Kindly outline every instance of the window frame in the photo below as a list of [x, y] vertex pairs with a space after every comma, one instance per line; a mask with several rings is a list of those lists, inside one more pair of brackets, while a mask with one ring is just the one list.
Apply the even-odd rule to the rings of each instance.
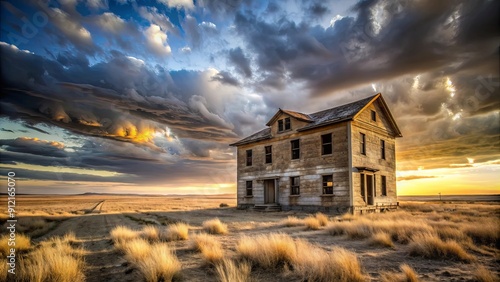
[[[322, 195], [333, 195], [333, 189], [334, 185], [333, 178], [333, 174], [330, 174], [326, 175], [322, 175]], [[331, 186], [325, 185], [325, 183], [328, 184], [328, 181], [325, 182], [325, 177], [330, 177], [331, 181]]]
[[290, 117], [286, 117], [285, 119], [284, 117], [284, 131], [291, 130], [291, 121]]
[[381, 175], [381, 196], [387, 196], [387, 176], [383, 175]]
[[[295, 160], [300, 159], [300, 139], [295, 139], [290, 141], [291, 155], [291, 160]], [[298, 156], [294, 158], [294, 151], [298, 151], [297, 155]], [[297, 142], [297, 146], [295, 149], [294, 146], [294, 142]]]
[[371, 121], [376, 122], [377, 120], [377, 114], [375, 110], [371, 110]]
[[[329, 134], [324, 134], [320, 136], [321, 140], [321, 155], [329, 155], [333, 154], [333, 133], [327, 133]], [[330, 138], [330, 142], [328, 143], [324, 143], [323, 137], [325, 136], [329, 136]], [[325, 153], [325, 146], [327, 146], [329, 145], [330, 152], [329, 153]]]
[[284, 130], [284, 123], [283, 119], [279, 119], [281, 120], [278, 120], [278, 132], [283, 132]]
[[[272, 164], [272, 145], [269, 145], [264, 147], [265, 159], [265, 163], [268, 164]], [[267, 152], [267, 150], [269, 147], [269, 152]]]
[[253, 151], [252, 149], [248, 149], [247, 151], [246, 149], [246, 164], [247, 168], [248, 166], [252, 166], [253, 164]]
[[385, 140], [381, 139], [380, 146], [381, 159], [385, 160], [386, 158], [386, 149]]
[[[290, 195], [291, 195], [295, 196], [300, 195], [300, 176], [293, 176], [291, 177], [290, 178]], [[296, 180], [297, 180], [297, 183], [293, 182]]]
[[250, 181], [246, 181], [246, 195], [245, 193], [246, 197], [254, 196], [253, 195], [253, 182], [251, 179]]
[[360, 154], [365, 155], [366, 155], [366, 136], [365, 134], [360, 132]]

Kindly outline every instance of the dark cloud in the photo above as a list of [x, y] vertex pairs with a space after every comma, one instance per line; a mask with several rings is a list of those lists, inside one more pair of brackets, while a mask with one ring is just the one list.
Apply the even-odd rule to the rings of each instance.
[[228, 57], [230, 62], [235, 65], [237, 71], [241, 74], [248, 78], [252, 77], [252, 71], [250, 65], [250, 61], [245, 55], [240, 47], [236, 47], [238, 48], [231, 49], [229, 50]]
[[6, 132], [14, 133], [14, 131], [9, 129], [1, 128], [0, 130]]
[[235, 78], [229, 73], [224, 71], [220, 71], [222, 72], [219, 72], [213, 76], [212, 75], [212, 80], [231, 85], [235, 86], [239, 86], [240, 85], [239, 81]]

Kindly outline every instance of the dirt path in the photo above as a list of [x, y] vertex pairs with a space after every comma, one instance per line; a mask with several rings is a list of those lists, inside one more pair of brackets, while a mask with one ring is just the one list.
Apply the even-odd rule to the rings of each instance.
[[55, 229], [43, 236], [37, 239], [38, 242], [52, 236], [61, 236], [70, 231], [74, 232], [76, 237], [86, 251], [85, 260], [87, 267], [85, 271], [86, 277], [86, 281], [91, 282], [114, 281], [118, 282], [127, 281], [140, 281], [141, 279], [138, 272], [130, 267], [122, 255], [116, 252], [111, 241], [109, 233], [116, 225], [126, 225], [132, 228], [137, 228], [137, 224], [121, 214], [89, 214], [69, 219], [63, 222]]

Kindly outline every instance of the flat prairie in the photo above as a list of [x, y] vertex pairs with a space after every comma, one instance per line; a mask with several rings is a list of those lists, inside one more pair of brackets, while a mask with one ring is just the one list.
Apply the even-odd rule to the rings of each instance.
[[[18, 221], [16, 228], [19, 240], [19, 250], [15, 277], [7, 274], [5, 270], [7, 249], [5, 236], [0, 239], [1, 281], [32, 281], [34, 268], [48, 281], [240, 281], [495, 281], [499, 281], [500, 259], [500, 203], [455, 201], [437, 202], [401, 202], [398, 211], [360, 215], [311, 214], [304, 212], [259, 212], [248, 210], [237, 210], [235, 195], [146, 196], [138, 195], [96, 195], [67, 196], [43, 195], [18, 195], [16, 201]], [[52, 253], [63, 253], [72, 266], [64, 271], [57, 260], [37, 262], [37, 257], [48, 257]], [[7, 218], [3, 214], [0, 220], [4, 231]], [[1, 205], [6, 206], [6, 199], [2, 197]]]

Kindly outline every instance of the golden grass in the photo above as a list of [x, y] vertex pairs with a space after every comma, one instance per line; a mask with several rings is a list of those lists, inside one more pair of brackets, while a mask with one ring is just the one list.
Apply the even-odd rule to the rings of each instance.
[[0, 237], [0, 253], [3, 257], [7, 256], [10, 252], [10, 248], [15, 248], [17, 253], [18, 252], [24, 252], [30, 249], [31, 248], [31, 244], [30, 239], [29, 237], [22, 234], [16, 233], [15, 240], [15, 246], [9, 246], [9, 238], [10, 240], [9, 234], [4, 235]]
[[118, 226], [111, 230], [110, 235], [115, 245], [118, 249], [121, 249], [127, 242], [138, 238], [140, 234], [138, 232], [131, 229], [125, 226]]
[[483, 266], [482, 265], [478, 265], [473, 272], [474, 281], [481, 282], [498, 282], [500, 281], [500, 277], [494, 273]]
[[219, 241], [213, 236], [205, 233], [194, 235], [190, 242], [190, 248], [197, 251], [201, 252], [202, 255], [205, 261], [210, 264], [215, 264], [222, 261], [224, 258], [224, 251]]
[[319, 222], [321, 226], [326, 226], [329, 222], [328, 216], [327, 216], [324, 214], [320, 212], [319, 212], [315, 214], [315, 217]]
[[133, 239], [121, 245], [120, 248], [125, 254], [127, 260], [135, 264], [136, 264], [142, 260], [149, 256], [152, 250], [151, 246], [147, 240], [140, 238], [136, 238], [138, 239]]
[[494, 219], [490, 219], [488, 220], [483, 220], [483, 221], [465, 225], [463, 228], [463, 232], [469, 236], [476, 244], [480, 244], [492, 246], [500, 249], [500, 220]]
[[143, 228], [141, 232], [141, 237], [151, 242], [153, 242], [158, 241], [160, 237], [160, 233], [157, 227], [152, 225], [148, 225], [144, 227]]
[[189, 239], [189, 227], [187, 224], [183, 223], [176, 223], [168, 226], [164, 232], [162, 232], [161, 237], [163, 240], [170, 241], [185, 240]]
[[300, 219], [294, 216], [288, 216], [287, 218], [281, 221], [280, 220], [280, 225], [288, 227], [292, 227], [296, 226], [303, 225], [303, 221]]
[[407, 264], [401, 264], [400, 267], [401, 273], [395, 272], [382, 272], [381, 275], [381, 281], [384, 282], [417, 282], [419, 281], [418, 276], [414, 269]]
[[82, 255], [84, 251], [81, 249], [74, 249], [70, 246], [68, 241], [63, 238], [57, 237], [40, 243], [40, 247], [30, 253], [26, 258], [20, 260], [19, 274], [22, 281], [31, 281], [36, 282], [49, 281], [72, 282], [77, 282], [85, 280], [84, 270], [85, 266]]
[[409, 246], [410, 251], [410, 255], [419, 256], [432, 259], [440, 259], [445, 258], [457, 260], [467, 262], [474, 260], [474, 257], [466, 252], [457, 242], [452, 240], [444, 241], [440, 239], [437, 235], [431, 234], [422, 234], [415, 236]]
[[242, 236], [237, 244], [236, 249], [240, 256], [264, 268], [275, 268], [284, 264], [289, 264], [295, 260], [297, 256], [297, 250], [293, 239], [288, 235], [280, 233], [273, 233], [269, 234], [264, 234], [254, 237]]
[[202, 224], [203, 230], [211, 234], [226, 234], [228, 233], [228, 229], [226, 224], [223, 223], [217, 218], [214, 219], [205, 221]]
[[251, 265], [246, 262], [242, 262], [237, 264], [232, 260], [228, 259], [224, 259], [214, 267], [217, 274], [219, 281], [224, 282], [246, 282], [250, 281]]
[[9, 267], [7, 263], [8, 263], [7, 259], [0, 258], [0, 281], [8, 281], [7, 279], [8, 275], [12, 275], [13, 274], [8, 274]]
[[303, 220], [304, 224], [308, 230], [318, 230], [321, 228], [321, 224], [319, 220], [315, 217], [311, 216], [308, 216]]
[[139, 261], [135, 262], [135, 264], [144, 277], [145, 281], [149, 282], [166, 281], [172, 281], [174, 277], [178, 276], [180, 272], [181, 268], [181, 264], [173, 252], [166, 243], [156, 243], [148, 247], [148, 254]]
[[394, 244], [392, 240], [390, 235], [388, 233], [381, 231], [380, 232], [374, 233], [371, 237], [369, 243], [369, 244], [374, 246], [389, 247], [393, 248], [394, 246]]

